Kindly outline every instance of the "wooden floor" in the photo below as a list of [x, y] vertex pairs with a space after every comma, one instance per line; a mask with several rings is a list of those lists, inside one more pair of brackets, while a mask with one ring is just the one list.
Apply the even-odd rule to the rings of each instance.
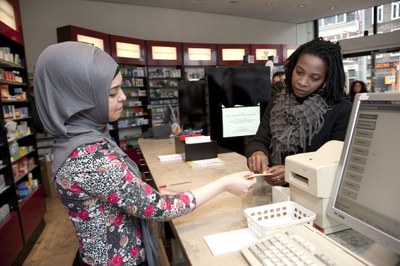
[[46, 205], [47, 211], [45, 215], [45, 219], [46, 225], [38, 240], [26, 259], [23, 266], [55, 266], [53, 265], [62, 266], [71, 266], [77, 250], [78, 248], [78, 243], [73, 226], [67, 215], [66, 210], [57, 198], [52, 198], [46, 197]]

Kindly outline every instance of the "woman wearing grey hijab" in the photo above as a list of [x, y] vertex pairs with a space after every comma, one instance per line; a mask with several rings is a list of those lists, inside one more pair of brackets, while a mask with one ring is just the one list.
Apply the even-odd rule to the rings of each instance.
[[255, 179], [245, 179], [251, 172], [246, 171], [222, 177], [215, 181], [197, 189], [178, 193], [165, 192], [160, 193], [142, 180], [136, 164], [121, 150], [111, 138], [107, 128], [108, 122], [116, 121], [120, 117], [126, 97], [121, 89], [122, 76], [118, 71], [118, 65], [108, 54], [93, 46], [77, 42], [66, 42], [48, 46], [39, 57], [35, 68], [34, 81], [38, 113], [46, 131], [54, 135], [56, 139], [53, 149], [53, 176], [57, 192], [61, 201], [68, 210], [68, 215], [74, 225], [80, 245], [76, 260], [80, 260], [85, 265], [158, 265], [154, 253], [155, 246], [148, 229], [147, 220], [166, 221], [185, 214], [219, 194], [226, 191], [238, 196], [248, 191], [256, 183]]

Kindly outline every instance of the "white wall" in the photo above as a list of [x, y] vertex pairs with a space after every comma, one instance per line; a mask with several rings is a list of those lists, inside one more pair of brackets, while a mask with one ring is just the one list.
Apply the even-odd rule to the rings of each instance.
[[56, 28], [68, 25], [72, 25], [109, 34], [131, 37], [146, 40], [155, 40], [181, 42], [211, 43], [256, 44], [299, 44], [298, 36], [302, 36], [301, 43], [312, 38], [313, 34], [309, 32], [301, 33], [297, 31], [307, 31], [307, 27], [294, 24], [251, 19], [220, 15], [155, 8], [128, 5], [77, 0], [19, 0], [21, 12], [24, 37], [28, 68], [28, 72], [32, 73], [34, 65], [39, 54], [46, 47], [57, 42]]

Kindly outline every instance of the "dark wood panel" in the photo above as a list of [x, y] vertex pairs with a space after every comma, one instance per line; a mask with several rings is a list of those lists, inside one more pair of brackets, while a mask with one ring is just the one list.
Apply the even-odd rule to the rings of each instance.
[[16, 259], [18, 255], [23, 249], [23, 241], [18, 218], [17, 212], [12, 212], [9, 218], [0, 225], [0, 265], [11, 265]]
[[21, 218], [23, 234], [26, 241], [31, 237], [36, 228], [40, 223], [43, 218], [46, 211], [46, 207], [44, 195], [44, 191], [42, 186], [38, 186], [40, 187], [21, 204], [20, 209]]

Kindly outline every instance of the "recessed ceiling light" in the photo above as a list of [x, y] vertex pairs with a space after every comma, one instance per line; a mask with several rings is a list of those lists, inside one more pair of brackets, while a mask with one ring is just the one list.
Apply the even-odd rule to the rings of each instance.
[[265, 5], [270, 6], [273, 4], [271, 2], [267, 2], [266, 4], [265, 2]]
[[298, 7], [300, 8], [304, 8], [306, 6], [302, 4], [299, 4]]
[[332, 10], [336, 8], [335, 6], [330, 6], [329, 9]]

